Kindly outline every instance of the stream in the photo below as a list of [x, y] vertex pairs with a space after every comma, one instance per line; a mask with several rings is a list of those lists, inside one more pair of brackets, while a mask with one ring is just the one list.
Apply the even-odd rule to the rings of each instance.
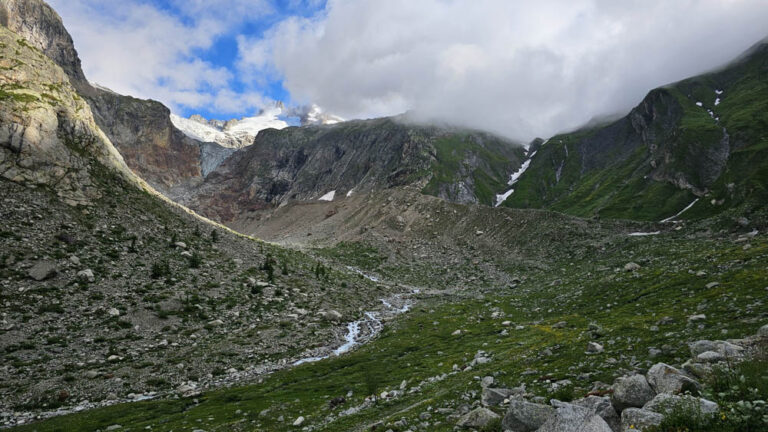
[[[404, 294], [395, 294], [387, 298], [380, 299], [384, 309], [380, 311], [369, 311], [364, 313], [362, 319], [347, 323], [347, 331], [344, 337], [345, 342], [340, 346], [327, 355], [306, 357], [298, 360], [293, 363], [294, 366], [319, 361], [334, 356], [338, 356], [350, 351], [356, 346], [365, 343], [377, 335], [384, 327], [382, 319], [392, 317], [409, 311], [411, 306], [410, 299], [404, 298]], [[380, 282], [379, 278], [364, 273], [358, 269], [347, 266], [348, 269], [359, 274], [368, 279], [375, 282]], [[414, 288], [410, 294], [418, 294], [419, 290]]]

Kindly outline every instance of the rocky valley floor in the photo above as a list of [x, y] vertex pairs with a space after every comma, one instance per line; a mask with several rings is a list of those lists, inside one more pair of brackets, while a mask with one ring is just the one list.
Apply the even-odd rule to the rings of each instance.
[[[754, 333], [768, 321], [768, 246], [758, 214], [750, 221], [727, 217], [704, 222], [663, 225], [589, 221], [551, 213], [456, 205], [400, 190], [395, 198], [368, 197], [382, 202], [363, 216], [363, 208], [336, 203], [336, 213], [328, 217], [327, 203], [297, 213], [296, 226], [311, 225], [312, 237], [301, 231], [282, 239], [303, 253], [225, 233], [214, 243], [207, 229], [198, 236], [193, 224], [177, 232], [164, 221], [140, 222], [163, 215], [144, 210], [128, 215], [99, 215], [100, 220], [116, 220], [80, 231], [63, 219], [36, 235], [16, 236], [7, 228], [2, 236], [21, 252], [4, 260], [5, 291], [21, 282], [28, 297], [4, 296], [4, 371], [8, 377], [6, 419], [32, 419], [12, 412], [49, 411], [58, 404], [77, 406], [82, 400], [157, 394], [157, 400], [120, 404], [33, 423], [18, 430], [206, 430], [452, 430], [467, 421], [464, 415], [481, 407], [500, 419], [519, 401], [545, 403], [550, 399], [567, 401], [585, 396], [609, 394], [616, 378], [646, 371], [660, 361], [680, 368], [692, 356], [687, 343], [702, 340], [740, 339]], [[407, 294], [412, 307], [388, 321], [376, 337], [347, 354], [288, 368], [274, 367], [341, 346], [349, 322], [382, 305], [381, 298]], [[6, 195], [7, 214], [15, 214], [17, 223], [46, 221], [44, 206], [34, 206], [45, 194], [32, 193], [21, 203]], [[135, 249], [157, 241], [163, 254], [152, 259], [131, 251], [130, 234], [113, 232], [119, 222], [143, 241]], [[29, 278], [29, 269], [43, 259], [55, 261], [59, 275], [40, 283]], [[169, 261], [170, 274], [153, 280], [151, 262]], [[114, 284], [135, 288], [119, 298], [97, 288]], [[261, 269], [268, 253], [275, 258], [274, 284], [267, 284], [268, 272]], [[83, 245], [69, 247], [55, 236], [69, 229]], [[489, 404], [488, 388], [519, 390]], [[56, 303], [79, 308], [77, 319], [57, 313]], [[304, 311], [338, 311], [342, 317], [336, 321]], [[184, 251], [202, 255], [201, 269], [194, 269]], [[94, 271], [95, 282], [83, 280], [76, 273], [87, 267]], [[46, 255], [22, 244], [53, 246]], [[156, 305], [180, 295], [176, 308]], [[186, 292], [200, 297], [191, 305], [184, 298]], [[289, 262], [287, 276], [280, 273], [281, 262]], [[264, 233], [270, 218], [253, 230]], [[272, 225], [273, 241], [283, 234]], [[319, 267], [332, 276], [318, 279]], [[144, 270], [136, 270], [135, 262], [145, 262]]]

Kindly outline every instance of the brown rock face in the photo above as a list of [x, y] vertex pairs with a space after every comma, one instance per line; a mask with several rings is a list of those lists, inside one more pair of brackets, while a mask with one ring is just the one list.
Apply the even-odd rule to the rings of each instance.
[[170, 111], [159, 102], [128, 97], [93, 87], [87, 82], [71, 37], [64, 26], [58, 14], [42, 0], [0, 0], [0, 22], [22, 37], [32, 46], [38, 49], [62, 68], [71, 83], [80, 95], [86, 99], [92, 110], [97, 124], [120, 152], [131, 169], [162, 192], [167, 193], [170, 187], [179, 185], [201, 176], [201, 155], [199, 143], [185, 136], [172, 125], [169, 117]]
[[119, 154], [96, 125], [87, 103], [77, 95], [64, 72], [39, 50], [5, 27], [0, 27], [0, 134], [0, 176], [25, 186], [50, 188], [69, 205], [87, 205], [102, 195], [97, 183], [107, 175], [117, 175], [134, 182], [139, 182], [130, 172]]

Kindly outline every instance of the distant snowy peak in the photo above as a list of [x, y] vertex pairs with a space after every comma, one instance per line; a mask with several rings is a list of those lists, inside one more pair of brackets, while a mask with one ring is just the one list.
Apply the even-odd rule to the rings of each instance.
[[171, 122], [186, 135], [194, 139], [206, 142], [215, 142], [225, 147], [236, 148], [241, 148], [252, 144], [254, 139], [260, 131], [271, 128], [282, 129], [290, 125], [278, 117], [283, 113], [283, 106], [278, 102], [275, 106], [261, 111], [258, 116], [226, 121], [218, 120], [208, 120], [199, 115], [194, 115], [189, 118], [183, 118], [171, 113]]
[[214, 142], [228, 148], [241, 148], [252, 144], [254, 139], [259, 132], [267, 128], [282, 129], [290, 125], [283, 119], [298, 118], [302, 126], [311, 125], [327, 125], [339, 123], [345, 121], [340, 117], [324, 112], [320, 107], [314, 104], [286, 109], [282, 102], [276, 102], [273, 106], [262, 110], [257, 116], [228, 120], [209, 120], [196, 114], [186, 118], [171, 114], [171, 121], [177, 128], [190, 138], [205, 142]]
[[299, 117], [302, 126], [309, 125], [327, 125], [336, 124], [345, 121], [344, 119], [338, 116], [325, 112], [322, 108], [315, 104], [291, 108], [286, 114], [288, 117]]

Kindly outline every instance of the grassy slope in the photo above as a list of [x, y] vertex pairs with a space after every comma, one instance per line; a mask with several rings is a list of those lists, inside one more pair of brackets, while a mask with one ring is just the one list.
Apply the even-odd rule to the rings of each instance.
[[[514, 149], [501, 140], [485, 137], [480, 145], [478, 137], [471, 134], [463, 134], [457, 133], [437, 138], [433, 144], [435, 151], [435, 160], [431, 166], [432, 178], [422, 191], [427, 194], [437, 196], [445, 185], [453, 185], [468, 177], [474, 184], [474, 193], [480, 203], [487, 205], [493, 205], [496, 194], [505, 191], [510, 169], [510, 160], [509, 155], [513, 154], [522, 161], [523, 148]], [[474, 167], [470, 165], [469, 160], [477, 158], [484, 167]]]
[[[629, 238], [602, 262], [581, 261], [553, 263], [552, 271], [529, 274], [528, 281], [516, 290], [491, 292], [483, 298], [424, 299], [424, 304], [387, 328], [376, 340], [351, 354], [273, 374], [261, 384], [212, 392], [195, 401], [178, 400], [125, 404], [55, 419], [16, 429], [21, 431], [88, 430], [119, 424], [137, 430], [150, 426], [155, 430], [290, 430], [293, 419], [303, 414], [309, 424], [318, 424], [333, 414], [333, 419], [318, 430], [352, 430], [379, 420], [392, 421], [405, 417], [412, 425], [426, 408], [452, 407], [477, 398], [469, 393], [481, 389], [474, 376], [495, 375], [498, 383], [510, 386], [525, 383], [534, 394], [547, 395], [549, 382], [568, 378], [576, 384], [576, 396], [587, 391], [594, 381], [609, 382], [624, 370], [648, 367], [657, 360], [681, 364], [688, 355], [684, 342], [705, 338], [739, 337], [753, 333], [766, 318], [765, 289], [768, 284], [768, 240], [759, 236], [747, 250], [727, 239], [707, 240], [692, 235], [695, 229], [659, 237]], [[426, 379], [452, 371], [452, 365], [466, 365], [479, 349], [491, 353], [493, 362], [423, 385], [422, 390], [341, 418], [327, 406], [330, 399], [354, 391], [342, 409], [361, 404], [369, 390], [395, 389], [405, 379], [409, 388]], [[606, 353], [594, 356], [583, 355], [587, 341], [593, 340], [587, 329], [591, 322], [604, 328], [604, 335], [597, 340], [606, 346]], [[453, 421], [433, 412], [431, 430], [453, 430]], [[618, 269], [631, 259], [644, 267], [635, 275]], [[686, 317], [698, 313], [707, 314], [701, 326], [689, 324]], [[648, 330], [664, 316], [674, 320], [656, 332]], [[650, 361], [648, 348], [663, 348], [664, 354]], [[505, 319], [524, 326], [522, 331], [500, 325]], [[550, 325], [563, 320], [569, 324], [563, 329], [553, 329]], [[693, 275], [699, 269], [710, 273], [705, 278]], [[708, 289], [707, 282], [718, 281], [719, 285]], [[463, 330], [460, 336], [451, 335], [457, 329]], [[548, 347], [552, 355], [542, 353]], [[506, 328], [509, 336], [499, 333]]]
[[[703, 150], [719, 142], [724, 127], [731, 138], [731, 154], [725, 170], [717, 181], [710, 186], [711, 194], [685, 215], [694, 218], [706, 217], [735, 206], [760, 207], [768, 198], [768, 85], [765, 71], [768, 57], [763, 47], [745, 60], [721, 71], [682, 81], [659, 91], [668, 92], [684, 112], [673, 133], [661, 143], [671, 148], [671, 168], [695, 180], [701, 174], [694, 161]], [[585, 170], [578, 157], [573, 157], [580, 142], [589, 140], [598, 130], [591, 129], [553, 137], [539, 152], [528, 170], [518, 183], [516, 191], [504, 204], [517, 208], [548, 208], [581, 216], [599, 215], [604, 217], [649, 220], [657, 220], [673, 215], [693, 200], [694, 195], [671, 184], [645, 178], [653, 171], [647, 161], [650, 152], [644, 147], [639, 148], [627, 159], [608, 163], [603, 169]], [[558, 182], [554, 175], [563, 160], [562, 177]], [[720, 120], [718, 125], [707, 112], [710, 108]], [[566, 145], [570, 151], [570, 157], [565, 156]], [[715, 89], [725, 91], [719, 97]], [[703, 102], [703, 107], [696, 106], [696, 102]], [[718, 96], [722, 101], [715, 105]]]

